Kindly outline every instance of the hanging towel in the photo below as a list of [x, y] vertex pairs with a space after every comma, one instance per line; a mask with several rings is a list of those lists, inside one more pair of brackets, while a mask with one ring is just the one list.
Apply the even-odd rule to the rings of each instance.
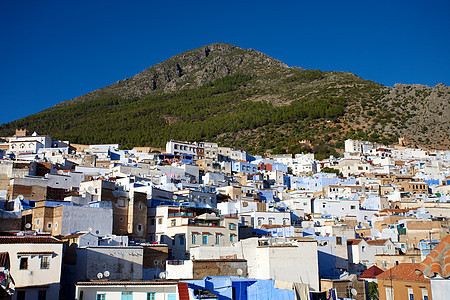
[[310, 300], [309, 289], [309, 284], [294, 282], [296, 283], [293, 283], [295, 295], [295, 299], [298, 300]]
[[290, 290], [294, 289], [293, 288], [293, 282], [283, 281], [279, 280], [275, 280], [274, 288]]

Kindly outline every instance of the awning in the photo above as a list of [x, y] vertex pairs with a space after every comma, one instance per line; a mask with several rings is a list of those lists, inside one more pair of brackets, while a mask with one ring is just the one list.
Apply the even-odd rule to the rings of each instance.
[[30, 251], [26, 252], [17, 252], [17, 255], [53, 255], [54, 253], [55, 252], [49, 251], [38, 251], [32, 252], [34, 251]]

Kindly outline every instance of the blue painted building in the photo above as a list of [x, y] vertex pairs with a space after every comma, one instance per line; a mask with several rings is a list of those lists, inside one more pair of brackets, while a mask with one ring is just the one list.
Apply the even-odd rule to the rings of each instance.
[[246, 162], [238, 161], [232, 161], [232, 172], [236, 172], [237, 173], [241, 172], [248, 173], [257, 173], [258, 171], [258, 165]]
[[[210, 299], [229, 300], [233, 299], [252, 300], [279, 299], [294, 300], [295, 298], [294, 290], [281, 289], [275, 288], [275, 280], [248, 279], [244, 277], [239, 277], [235, 276], [229, 277], [225, 276], [223, 277], [206, 277], [202, 280], [195, 280], [183, 281], [188, 284], [188, 288], [192, 291], [196, 299]], [[204, 297], [210, 293], [211, 297]]]
[[318, 173], [311, 176], [305, 177], [298, 177], [296, 181], [291, 184], [293, 189], [300, 189], [314, 191], [321, 191], [325, 186], [330, 185], [356, 185], [356, 179], [352, 177], [347, 178], [343, 178], [335, 176], [335, 174], [322, 173]]

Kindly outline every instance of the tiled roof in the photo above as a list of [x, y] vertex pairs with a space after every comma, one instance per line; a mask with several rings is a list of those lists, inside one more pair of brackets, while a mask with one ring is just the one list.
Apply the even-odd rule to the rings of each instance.
[[62, 243], [62, 241], [53, 237], [49, 236], [0, 236], [0, 244], [49, 244]]
[[358, 278], [376, 278], [376, 276], [384, 272], [384, 271], [375, 265], [373, 265], [373, 266], [363, 272]]
[[261, 227], [261, 229], [270, 229], [277, 228], [288, 227], [290, 226], [274, 225], [263, 224]]
[[362, 240], [363, 239], [347, 239], [347, 245], [358, 245]]
[[450, 278], [450, 235], [447, 235], [426, 257], [420, 264], [417, 269], [417, 273], [422, 274], [428, 277], [434, 277], [438, 275], [444, 278]]
[[376, 239], [374, 240], [367, 240], [366, 242], [370, 245], [374, 245], [376, 246], [383, 245], [389, 240], [387, 239]]
[[407, 263], [402, 263], [384, 272], [377, 276], [375, 277], [378, 279], [380, 278], [397, 280], [414, 281], [430, 282], [428, 281], [430, 280], [426, 278], [422, 275], [424, 274], [418, 275], [415, 271], [419, 266], [419, 264]]
[[409, 210], [414, 210], [412, 209], [382, 209], [384, 210], [380, 210], [380, 212], [386, 212], [401, 213], [405, 213], [411, 211]]
[[81, 231], [79, 232], [78, 232], [64, 236], [64, 237], [61, 238], [63, 239], [67, 239], [78, 238], [78, 237], [83, 235], [89, 232], [85, 231]]

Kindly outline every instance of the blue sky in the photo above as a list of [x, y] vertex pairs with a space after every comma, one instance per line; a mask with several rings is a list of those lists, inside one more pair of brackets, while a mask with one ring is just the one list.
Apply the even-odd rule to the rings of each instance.
[[41, 111], [61, 102], [132, 76], [181, 52], [216, 42], [230, 43], [245, 48], [253, 48], [288, 64], [302, 68], [352, 72], [363, 78], [391, 86], [397, 83], [435, 85], [439, 83], [450, 84], [450, 1], [114, 1], [3, 1], [0, 5], [0, 122], [5, 123]]

